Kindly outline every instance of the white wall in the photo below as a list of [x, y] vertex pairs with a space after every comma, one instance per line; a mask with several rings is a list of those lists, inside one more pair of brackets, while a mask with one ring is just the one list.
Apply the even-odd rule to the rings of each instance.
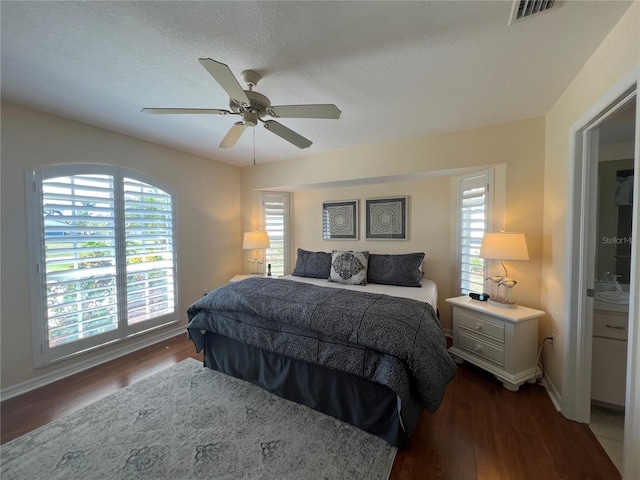
[[112, 132], [12, 104], [2, 103], [1, 187], [2, 229], [1, 271], [2, 281], [0, 326], [1, 330], [1, 377], [3, 389], [67, 368], [80, 361], [107, 353], [111, 347], [42, 369], [33, 369], [28, 276], [26, 210], [24, 184], [25, 171], [47, 165], [66, 163], [101, 163], [122, 166], [141, 171], [170, 185], [177, 193], [178, 257], [178, 274], [179, 294], [177, 307], [181, 325], [186, 326], [186, 308], [201, 295], [203, 289], [210, 289], [224, 283], [240, 269], [240, 170], [235, 167], [156, 145]]

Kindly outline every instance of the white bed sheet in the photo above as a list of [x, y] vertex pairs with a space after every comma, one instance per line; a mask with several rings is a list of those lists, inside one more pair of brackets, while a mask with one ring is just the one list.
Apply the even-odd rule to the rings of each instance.
[[312, 278], [288, 275], [279, 278], [307, 283], [319, 286], [352, 290], [374, 293], [407, 298], [416, 300], [431, 304], [437, 313], [437, 302], [438, 298], [437, 286], [435, 282], [429, 279], [423, 278], [420, 282], [423, 288], [375, 284], [370, 283], [365, 286], [359, 285], [345, 285], [329, 281], [325, 279]]

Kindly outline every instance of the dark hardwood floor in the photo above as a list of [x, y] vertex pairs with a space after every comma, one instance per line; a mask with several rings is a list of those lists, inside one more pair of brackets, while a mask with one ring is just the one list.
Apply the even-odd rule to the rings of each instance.
[[[447, 390], [441, 407], [434, 413], [424, 413], [408, 449], [398, 451], [390, 480], [473, 480], [554, 480], [565, 479], [588, 480], [606, 480], [622, 478], [587, 426], [567, 420], [556, 411], [542, 386], [525, 384], [517, 393], [506, 391], [495, 378], [472, 366], [461, 365]], [[1, 403], [1, 442], [4, 443], [60, 417], [73, 412], [120, 389], [188, 357], [203, 359], [195, 351], [193, 344], [182, 335]]]

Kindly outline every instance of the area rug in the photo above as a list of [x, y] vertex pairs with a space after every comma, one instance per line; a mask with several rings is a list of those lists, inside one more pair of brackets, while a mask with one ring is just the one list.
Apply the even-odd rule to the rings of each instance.
[[205, 368], [197, 360], [187, 359], [64, 418], [55, 421], [0, 447], [1, 472], [3, 480], [74, 479], [160, 480], [164, 479], [269, 480], [333, 480], [387, 480], [397, 451], [382, 439], [304, 406], [282, 399], [251, 384]]

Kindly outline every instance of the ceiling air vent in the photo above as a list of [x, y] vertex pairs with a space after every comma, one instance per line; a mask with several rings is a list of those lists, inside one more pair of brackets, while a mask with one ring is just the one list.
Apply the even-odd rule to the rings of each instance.
[[561, 5], [562, 2], [558, 0], [515, 0], [513, 6], [509, 25], [510, 25], [518, 21], [526, 19], [538, 14], [557, 8]]

